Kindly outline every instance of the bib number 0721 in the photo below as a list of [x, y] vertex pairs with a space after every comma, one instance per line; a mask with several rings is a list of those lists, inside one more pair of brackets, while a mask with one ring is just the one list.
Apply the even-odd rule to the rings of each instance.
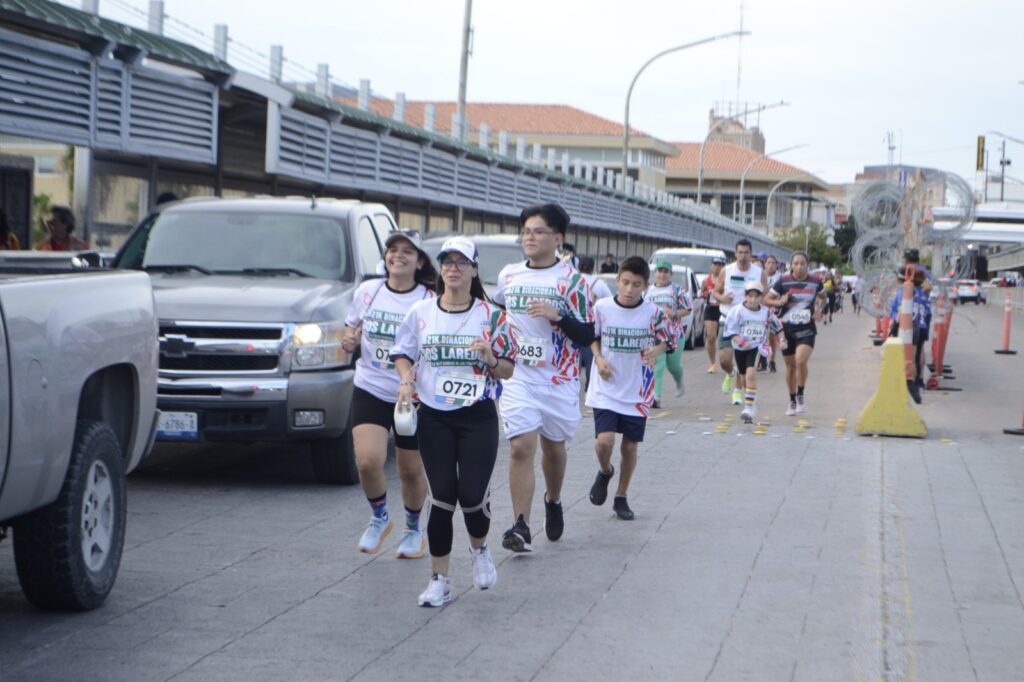
[[467, 374], [456, 372], [445, 372], [438, 375], [435, 384], [435, 401], [441, 403], [459, 405], [469, 405], [478, 401], [482, 398], [486, 385], [486, 380], [484, 376]]

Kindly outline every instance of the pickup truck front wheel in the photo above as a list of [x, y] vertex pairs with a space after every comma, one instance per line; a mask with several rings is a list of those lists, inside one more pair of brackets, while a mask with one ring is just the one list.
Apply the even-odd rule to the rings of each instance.
[[78, 421], [74, 447], [65, 480], [56, 502], [20, 518], [14, 525], [14, 554], [19, 581], [28, 600], [39, 608], [47, 610], [89, 610], [102, 605], [113, 586], [118, 572], [123, 546], [126, 521], [126, 487], [124, 463], [117, 438], [111, 428], [102, 422]]
[[358, 469], [355, 458], [351, 429], [347, 429], [345, 433], [338, 437], [312, 441], [310, 445], [313, 468], [316, 479], [321, 483], [347, 485], [358, 483], [359, 479]]

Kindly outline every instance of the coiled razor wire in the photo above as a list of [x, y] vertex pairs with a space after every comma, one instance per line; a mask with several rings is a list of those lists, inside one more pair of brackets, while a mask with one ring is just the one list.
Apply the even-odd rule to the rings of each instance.
[[[952, 258], [958, 265], [952, 282], [935, 284], [951, 288], [955, 281], [967, 276], [971, 265], [966, 255], [963, 237], [973, 226], [975, 215], [975, 203], [972, 189], [961, 177], [947, 173], [932, 173], [913, 192], [943, 191], [946, 207], [955, 209], [953, 220], [943, 220], [941, 229], [925, 221], [906, 190], [891, 182], [880, 181], [869, 184], [855, 198], [853, 205], [857, 239], [850, 252], [850, 258], [859, 278], [864, 310], [876, 318], [889, 315], [889, 306], [901, 285], [896, 275], [903, 262], [904, 248], [927, 246], [940, 249], [944, 256]], [[904, 216], [906, 210], [915, 210], [916, 215]], [[905, 231], [904, 226], [909, 222], [915, 229]]]

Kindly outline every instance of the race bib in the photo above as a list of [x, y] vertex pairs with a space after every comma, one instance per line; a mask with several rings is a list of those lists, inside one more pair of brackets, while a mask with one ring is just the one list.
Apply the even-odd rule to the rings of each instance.
[[390, 360], [390, 355], [393, 344], [389, 341], [381, 340], [372, 340], [372, 354], [370, 360], [370, 365], [375, 368], [387, 370], [391, 370], [395, 369], [395, 364]]
[[764, 323], [756, 322], [743, 322], [740, 326], [740, 335], [751, 342], [758, 343], [764, 338], [766, 328], [765, 327]]
[[471, 405], [483, 398], [486, 387], [486, 377], [482, 375], [476, 375], [450, 371], [445, 372], [438, 372], [435, 382], [435, 402], [452, 405], [462, 406]]
[[790, 311], [789, 320], [791, 324], [808, 324], [811, 320], [812, 314], [810, 309], [805, 308], [803, 309]]
[[530, 366], [542, 366], [546, 365], [546, 359], [548, 355], [548, 340], [543, 338], [525, 337], [517, 339], [518, 347], [518, 359], [523, 365]]

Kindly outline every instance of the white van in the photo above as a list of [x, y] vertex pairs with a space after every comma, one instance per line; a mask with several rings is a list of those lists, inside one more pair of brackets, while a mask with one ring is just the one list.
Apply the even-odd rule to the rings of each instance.
[[659, 259], [667, 259], [675, 266], [682, 266], [690, 268], [696, 277], [698, 286], [702, 285], [705, 278], [711, 271], [712, 259], [716, 257], [726, 259], [726, 255], [724, 251], [717, 249], [671, 247], [656, 250], [652, 255], [649, 261], [652, 267]]

